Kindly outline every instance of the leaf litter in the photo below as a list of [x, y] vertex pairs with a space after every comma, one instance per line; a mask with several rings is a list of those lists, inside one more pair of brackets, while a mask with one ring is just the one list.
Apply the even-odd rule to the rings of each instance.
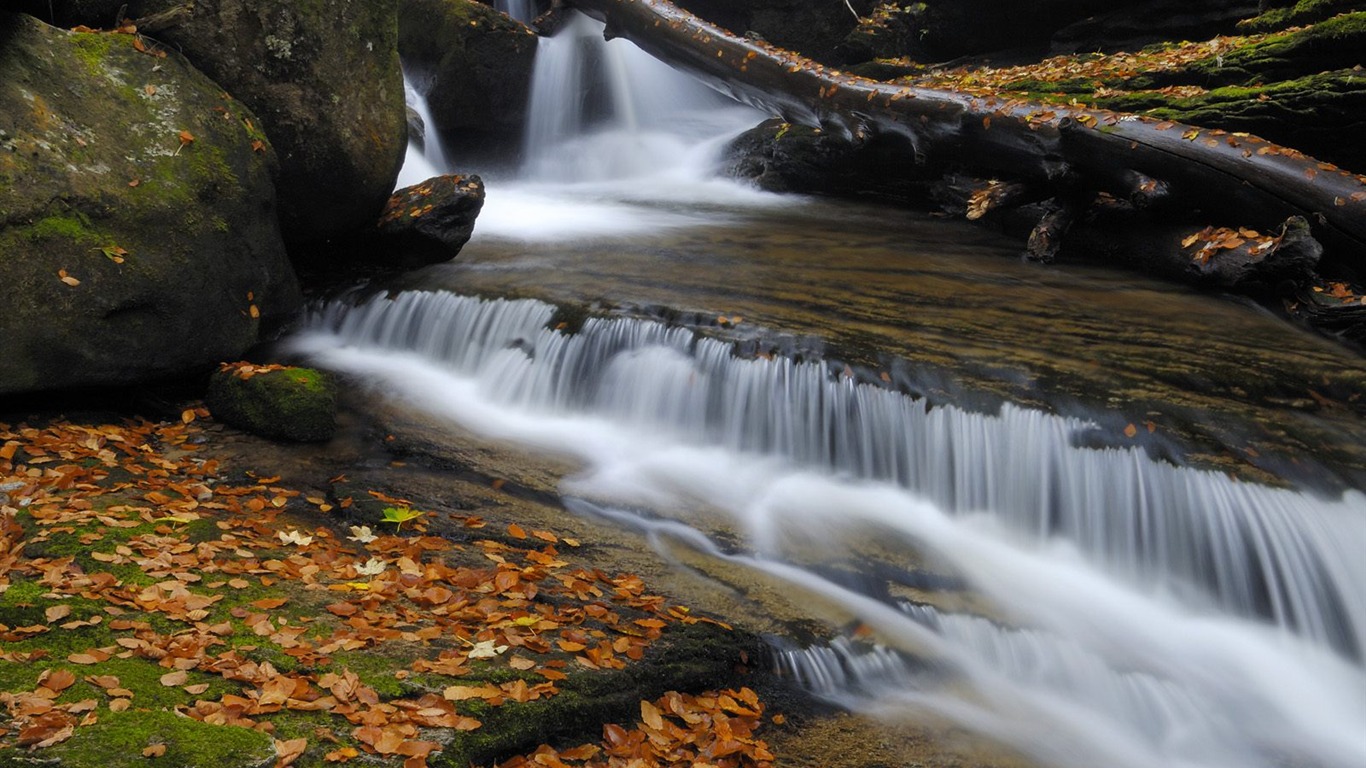
[[[455, 734], [483, 727], [468, 702], [494, 706], [553, 698], [570, 671], [620, 669], [639, 659], [670, 624], [715, 622], [651, 594], [640, 576], [576, 567], [557, 550], [580, 542], [511, 524], [507, 541], [486, 539], [460, 544], [425, 534], [425, 522], [408, 501], [370, 490], [371, 496], [406, 510], [407, 536], [350, 526], [318, 516], [323, 506], [347, 508], [350, 499], [330, 505], [273, 477], [231, 476], [198, 446], [213, 425], [205, 408], [196, 407], [168, 422], [0, 424], [0, 600], [9, 590], [38, 588], [37, 613], [5, 612], [33, 618], [12, 626], [0, 620], [0, 664], [33, 669], [32, 685], [0, 692], [0, 749], [42, 750], [60, 744], [107, 713], [142, 708], [155, 696], [176, 695], [175, 713], [207, 724], [253, 728], [273, 735], [290, 715], [321, 714], [331, 718], [310, 737], [274, 738], [277, 765], [339, 763], [360, 759], [419, 768]], [[602, 741], [559, 750], [546, 745], [500, 766], [768, 766], [774, 758], [757, 735], [764, 707], [751, 689], [693, 694], [672, 693], [641, 703], [638, 723], [604, 725]], [[336, 656], [418, 647], [418, 658], [390, 671], [398, 681], [424, 676], [425, 685], [383, 695]], [[152, 664], [155, 683], [142, 688], [100, 668], [109, 661]], [[521, 676], [495, 685], [480, 678], [502, 666]], [[144, 757], [164, 755], [165, 745], [148, 744]], [[241, 367], [233, 373], [247, 377], [270, 367]], [[476, 531], [485, 523], [472, 516], [459, 522]]]

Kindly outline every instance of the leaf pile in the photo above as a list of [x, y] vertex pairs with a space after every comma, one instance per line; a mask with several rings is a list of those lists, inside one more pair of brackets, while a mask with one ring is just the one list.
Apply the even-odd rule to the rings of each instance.
[[[462, 733], [481, 729], [480, 711], [552, 698], [570, 675], [624, 667], [642, 657], [670, 624], [710, 622], [649, 592], [640, 577], [575, 567], [559, 550], [580, 543], [516, 525], [465, 545], [424, 534], [428, 514], [375, 490], [370, 495], [405, 509], [411, 536], [340, 524], [325, 513], [347, 509], [354, 501], [290, 488], [277, 477], [231, 476], [199, 448], [216, 429], [202, 408], [190, 408], [179, 421], [84, 425], [62, 422], [41, 426], [0, 424], [0, 750], [52, 748], [116, 712], [171, 711], [207, 725], [249, 727], [273, 736], [278, 765], [343, 763], [369, 754], [368, 763], [418, 767]], [[548, 747], [508, 765], [710, 764], [719, 766], [764, 765], [773, 758], [754, 734], [763, 708], [751, 690], [694, 696], [675, 694], [641, 705], [642, 723], [632, 730], [606, 725], [603, 743], [558, 753]], [[467, 531], [488, 528], [477, 516], [449, 515]], [[165, 752], [165, 745], [153, 740], [141, 747], [149, 759]]]

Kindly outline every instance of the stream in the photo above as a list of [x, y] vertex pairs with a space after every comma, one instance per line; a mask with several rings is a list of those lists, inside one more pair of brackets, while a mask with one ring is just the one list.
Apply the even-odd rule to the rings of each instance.
[[[290, 345], [319, 365], [359, 377], [387, 395], [458, 429], [574, 460], [559, 489], [566, 509], [677, 542], [840, 607], [859, 631], [816, 644], [775, 641], [774, 664], [798, 686], [890, 724], [934, 716], [1016, 748], [1043, 766], [1235, 768], [1366, 765], [1366, 433], [1360, 415], [1366, 365], [1354, 354], [1252, 305], [1102, 268], [1022, 264], [1017, 242], [961, 222], [868, 204], [763, 194], [719, 178], [716, 157], [727, 139], [765, 117], [733, 105], [579, 18], [540, 46], [522, 169], [504, 178], [488, 175], [488, 199], [472, 240], [457, 260], [349, 292], [319, 307]], [[462, 165], [457, 154], [431, 147], [404, 168], [407, 182]]]

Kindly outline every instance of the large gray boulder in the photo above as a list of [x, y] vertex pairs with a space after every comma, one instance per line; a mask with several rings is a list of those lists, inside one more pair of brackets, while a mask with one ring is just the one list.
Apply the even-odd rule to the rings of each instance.
[[274, 155], [256, 116], [175, 53], [159, 57], [137, 50], [138, 39], [126, 34], [66, 32], [27, 16], [0, 13], [0, 280], [8, 299], [0, 320], [0, 393], [132, 383], [184, 372], [238, 356], [301, 305], [299, 289], [285, 252], [275, 213]]
[[399, 46], [406, 68], [418, 91], [426, 96], [434, 125], [426, 128], [438, 134], [454, 156], [510, 160], [520, 148], [538, 40], [528, 27], [489, 7], [472, 0], [400, 0]]

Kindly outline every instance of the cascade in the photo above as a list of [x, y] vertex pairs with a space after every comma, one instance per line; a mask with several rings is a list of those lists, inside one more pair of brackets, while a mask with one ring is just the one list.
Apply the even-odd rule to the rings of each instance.
[[416, 113], [424, 128], [423, 140], [420, 145], [410, 138], [405, 155], [405, 159], [396, 184], [396, 190], [418, 184], [429, 178], [449, 172], [449, 167], [438, 131], [436, 129], [425, 97], [416, 91], [414, 86], [405, 73], [404, 78], [405, 101]]
[[[1354, 491], [1332, 500], [1154, 461], [1138, 450], [1078, 448], [1072, 439], [1088, 422], [1007, 405], [987, 414], [939, 406], [844, 375], [841, 366], [816, 360], [741, 358], [732, 344], [654, 321], [620, 317], [589, 318], [575, 334], [549, 328], [557, 308], [534, 300], [490, 300], [414, 290], [326, 306], [294, 344], [322, 364], [377, 379], [422, 407], [478, 432], [576, 456], [586, 469], [564, 482], [572, 507], [644, 527], [687, 525], [630, 511], [704, 507], [725, 512], [750, 536], [753, 557], [712, 552], [838, 600], [878, 632], [884, 643], [946, 665], [971, 688], [922, 683], [887, 652], [857, 653], [844, 646], [782, 651], [780, 665], [818, 692], [846, 701], [871, 696], [882, 709], [930, 710], [988, 732], [1056, 764], [1273, 766], [1287, 753], [1324, 767], [1360, 765], [1366, 753], [1366, 674], [1359, 659], [1366, 622], [1366, 570], [1358, 554], [1366, 543], [1366, 498]], [[911, 553], [927, 551], [1001, 609], [1002, 621], [885, 603], [803, 570], [788, 554], [818, 546], [841, 558], [859, 531]], [[1039, 744], [1042, 731], [1060, 736]]]
[[[736, 344], [662, 322], [619, 316], [587, 318], [575, 332], [557, 328], [557, 306], [536, 300], [484, 299], [431, 289], [353, 296], [318, 307], [290, 344], [318, 364], [374, 383], [378, 390], [478, 434], [570, 457], [583, 468], [560, 486], [566, 508], [741, 567], [752, 569], [854, 615], [867, 634], [802, 648], [775, 639], [772, 659], [779, 672], [826, 699], [894, 720], [932, 713], [999, 739], [1051, 767], [1358, 768], [1366, 757], [1366, 496], [1355, 490], [1330, 498], [1154, 460], [1139, 449], [1087, 448], [1077, 437], [1097, 427], [1089, 420], [1006, 404], [986, 413], [937, 404], [847, 373], [842, 364], [812, 356], [743, 356]], [[509, 179], [494, 179], [470, 251], [495, 243], [558, 242], [565, 238], [610, 242], [712, 223], [740, 208], [791, 204], [710, 177], [719, 143], [765, 116], [729, 103], [622, 41], [603, 42], [601, 24], [573, 13], [560, 34], [539, 42], [521, 166]], [[869, 539], [896, 566], [928, 561], [985, 608], [972, 614], [892, 597], [918, 587], [879, 572], [880, 588], [867, 589], [825, 576], [813, 563], [856, 561]], [[723, 551], [695, 527], [685, 511], [699, 508], [727, 516], [747, 546]], [[410, 157], [404, 175], [457, 171], [429, 132], [427, 156]], [[498, 0], [495, 7], [525, 22], [536, 10], [529, 0]]]

